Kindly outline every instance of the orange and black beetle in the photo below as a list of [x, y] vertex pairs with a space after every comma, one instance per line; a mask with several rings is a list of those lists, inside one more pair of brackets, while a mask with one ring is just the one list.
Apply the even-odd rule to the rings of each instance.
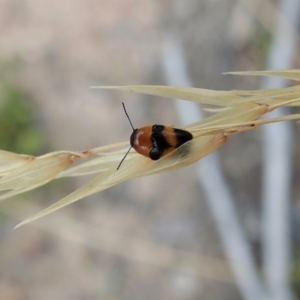
[[138, 129], [134, 129], [133, 133], [131, 134], [130, 141], [131, 146], [140, 154], [147, 157], [151, 158], [153, 160], [157, 160], [187, 142], [194, 138], [190, 132], [184, 130], [162, 125], [155, 125], [157, 124], [143, 127]]
[[153, 160], [157, 160], [179, 147], [185, 143], [193, 139], [193, 137], [191, 133], [187, 131], [169, 126], [159, 125], [150, 125], [142, 127], [138, 129], [134, 129], [134, 128], [125, 108], [124, 102], [122, 103], [125, 113], [131, 125], [133, 132], [130, 137], [130, 142], [131, 146], [130, 148], [121, 161], [117, 169], [118, 170], [132, 147], [140, 154]]

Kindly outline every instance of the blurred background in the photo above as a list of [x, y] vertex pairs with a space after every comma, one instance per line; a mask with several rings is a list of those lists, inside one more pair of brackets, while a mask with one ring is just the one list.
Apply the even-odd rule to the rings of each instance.
[[[300, 170], [299, 125], [290, 123], [283, 128], [267, 125], [276, 132], [269, 135], [261, 129], [232, 137], [217, 154], [197, 164], [173, 172], [132, 180], [78, 202], [32, 224], [13, 231], [13, 227], [20, 221], [60, 199], [86, 182], [89, 178], [64, 179], [55, 181], [37, 190], [0, 203], [0, 300], [95, 299], [173, 299], [178, 300], [215, 299], [300, 299], [300, 198], [299, 175]], [[191, 86], [219, 90], [283, 87], [291, 82], [270, 82], [257, 77], [240, 77], [221, 74], [229, 71], [300, 68], [299, 43], [299, 1], [215, 0], [191, 1], [169, 0], [160, 1], [84, 0], [61, 1], [51, 0], [0, 0], [0, 149], [36, 155], [58, 150], [83, 150], [127, 140], [132, 132], [121, 105], [124, 101], [135, 128], [154, 123], [181, 126], [200, 118], [200, 112], [177, 101], [124, 92], [103, 91], [88, 89], [93, 85], [115, 85], [146, 84]], [[273, 157], [269, 152], [270, 135], [280, 146], [271, 146], [271, 150], [280, 150]], [[269, 187], [268, 174], [279, 176]], [[274, 169], [268, 169], [268, 157]]]

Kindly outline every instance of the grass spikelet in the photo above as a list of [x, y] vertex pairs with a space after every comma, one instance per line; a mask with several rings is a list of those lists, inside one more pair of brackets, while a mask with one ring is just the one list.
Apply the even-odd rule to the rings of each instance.
[[[0, 182], [0, 190], [10, 190], [0, 196], [3, 199], [24, 192], [42, 185], [55, 178], [77, 176], [83, 176], [89, 174], [97, 174], [91, 181], [44, 210], [20, 223], [17, 227], [24, 225], [49, 214], [63, 207], [90, 195], [104, 190], [127, 180], [139, 177], [168, 171], [184, 167], [197, 161], [222, 146], [233, 135], [241, 132], [255, 129], [262, 125], [277, 122], [300, 119], [300, 114], [292, 114], [276, 118], [260, 119], [260, 117], [273, 110], [285, 106], [298, 106], [300, 102], [300, 86], [296, 86], [282, 89], [273, 89], [250, 91], [213, 91], [204, 89], [156, 86], [118, 86], [116, 87], [94, 87], [101, 89], [112, 89], [142, 93], [151, 95], [182, 99], [204, 104], [212, 104], [221, 108], [215, 110], [211, 116], [182, 128], [191, 132], [194, 138], [167, 155], [156, 161], [146, 158], [131, 150], [118, 171], [117, 170], [120, 161], [128, 149], [129, 141], [97, 148], [82, 152], [73, 152], [63, 151], [51, 153], [37, 158], [4, 152], [2, 158], [0, 153], [0, 171], [3, 170]], [[238, 75], [273, 75], [300, 80], [300, 70], [285, 70], [283, 71], [246, 72], [239, 72]], [[76, 160], [82, 160], [90, 158], [75, 167], [71, 165]], [[7, 155], [7, 163], [5, 163], [5, 155]]]

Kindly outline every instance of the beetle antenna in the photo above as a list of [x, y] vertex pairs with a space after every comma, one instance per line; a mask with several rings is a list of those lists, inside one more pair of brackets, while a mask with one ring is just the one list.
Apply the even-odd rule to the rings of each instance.
[[119, 164], [117, 168], [118, 171], [120, 167], [123, 162], [130, 151], [132, 147], [131, 146], [124, 156]]
[[133, 130], [134, 131], [135, 130], [133, 126], [129, 116], [126, 110], [125, 105], [123, 102], [122, 103], [124, 110], [125, 113], [128, 119]]
[[[133, 131], [135, 130], [133, 126], [129, 116], [126, 110], [124, 102], [122, 102], [123, 108], [126, 115], [133, 130]], [[117, 168], [118, 171], [120, 167], [123, 162], [130, 151], [132, 147], [131, 146], [124, 156], [120, 162]]]

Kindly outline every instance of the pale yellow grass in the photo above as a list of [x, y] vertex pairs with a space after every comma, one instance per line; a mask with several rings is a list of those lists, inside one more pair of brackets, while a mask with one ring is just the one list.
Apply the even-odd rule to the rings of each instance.
[[[119, 170], [116, 169], [129, 147], [129, 141], [80, 152], [68, 151], [59, 151], [36, 157], [0, 151], [0, 190], [6, 191], [0, 196], [0, 200], [28, 191], [43, 185], [56, 178], [62, 177], [79, 176], [90, 174], [98, 174], [92, 180], [64, 198], [44, 210], [20, 223], [17, 227], [33, 221], [87, 196], [104, 190], [127, 180], [138, 177], [172, 170], [186, 166], [199, 160], [221, 146], [233, 135], [243, 131], [255, 129], [261, 125], [277, 122], [300, 119], [300, 114], [292, 114], [276, 118], [258, 119], [263, 115], [279, 107], [300, 105], [300, 84], [288, 88], [248, 91], [237, 90], [231, 91], [216, 91], [203, 89], [160, 86], [135, 86], [93, 87], [101, 89], [115, 89], [171, 98], [178, 98], [203, 104], [215, 105], [222, 108], [216, 110], [214, 114], [198, 122], [182, 127], [193, 134], [194, 139], [175, 150], [177, 154], [171, 153], [156, 161], [151, 160], [138, 154], [132, 149]], [[247, 72], [231, 73], [241, 75], [280, 76], [300, 81], [300, 70], [284, 70], [279, 71]], [[76, 161], [83, 162], [75, 167], [71, 165]]]

